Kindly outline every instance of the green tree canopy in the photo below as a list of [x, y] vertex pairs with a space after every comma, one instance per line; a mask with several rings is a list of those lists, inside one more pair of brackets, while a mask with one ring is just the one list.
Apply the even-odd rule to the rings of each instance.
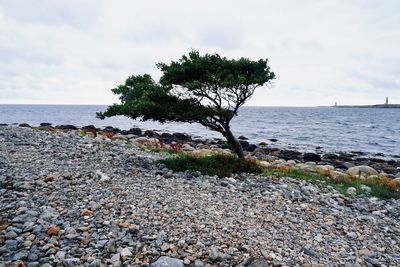
[[162, 122], [173, 121], [193, 123], [199, 123], [222, 134], [239, 157], [244, 156], [242, 147], [232, 133], [230, 126], [231, 119], [238, 114], [238, 110], [253, 95], [256, 88], [270, 83], [276, 77], [264, 59], [253, 61], [247, 58], [233, 59], [228, 59], [217, 54], [209, 54], [201, 55], [196, 51], [191, 51], [187, 56], [185, 55], [177, 61], [173, 61], [169, 64], [162, 63], [156, 64], [163, 74], [157, 83], [147, 74], [128, 77], [124, 84], [112, 89], [113, 93], [118, 95], [121, 103], [109, 106], [106, 111], [96, 114], [101, 118], [119, 115], [124, 115], [134, 119], [151, 120]]

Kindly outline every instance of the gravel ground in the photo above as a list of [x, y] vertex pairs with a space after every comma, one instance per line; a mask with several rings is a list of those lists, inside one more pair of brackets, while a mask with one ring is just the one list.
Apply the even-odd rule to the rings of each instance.
[[247, 176], [222, 179], [196, 174], [174, 173], [155, 163], [158, 158], [166, 156], [143, 151], [127, 141], [95, 139], [61, 132], [53, 133], [4, 125], [0, 130], [0, 261], [3, 265], [38, 266], [156, 266], [301, 266], [400, 266], [400, 200], [385, 201], [374, 198], [349, 198], [339, 194], [333, 188], [320, 187], [289, 178], [277, 180], [270, 177]]

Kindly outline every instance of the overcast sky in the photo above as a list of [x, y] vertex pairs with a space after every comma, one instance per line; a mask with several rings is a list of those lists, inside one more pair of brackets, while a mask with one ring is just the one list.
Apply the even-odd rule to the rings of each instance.
[[382, 103], [387, 95], [391, 102], [400, 102], [400, 0], [345, 0], [241, 1], [181, 1], [169, 0], [153, 1], [47, 0], [0, 0], [0, 103], [85, 104], [110, 104], [118, 100], [109, 90], [122, 82], [130, 75], [148, 73], [158, 80], [160, 74], [154, 63], [175, 60], [192, 49], [198, 50], [202, 53], [218, 53], [229, 58], [248, 57], [252, 59], [268, 58], [276, 77], [272, 88], [259, 88], [249, 105], [270, 106], [306, 106], [342, 104], [367, 104]]

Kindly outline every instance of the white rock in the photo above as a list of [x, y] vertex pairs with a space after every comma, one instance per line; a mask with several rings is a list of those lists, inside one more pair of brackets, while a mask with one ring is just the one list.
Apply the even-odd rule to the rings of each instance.
[[150, 141], [149, 140], [147, 137], [139, 137], [135, 139], [133, 139], [133, 143], [134, 142], [138, 144], [141, 145]]
[[195, 149], [193, 147], [188, 144], [183, 144], [182, 149], [182, 151], [192, 151]]
[[151, 264], [150, 263], [150, 267], [184, 267], [184, 264], [182, 260], [174, 258], [171, 258], [166, 256], [162, 256], [155, 262]]
[[362, 190], [368, 193], [371, 191], [371, 188], [365, 185], [361, 185], [360, 189], [361, 187], [361, 191]]
[[267, 168], [271, 166], [272, 164], [266, 161], [260, 161], [259, 163], [261, 167], [263, 167]]
[[364, 176], [377, 175], [378, 175], [378, 172], [374, 169], [372, 167], [366, 166], [357, 166], [349, 168], [346, 172], [347, 174], [354, 177], [362, 175]]
[[110, 177], [99, 170], [96, 170], [95, 175], [96, 178], [100, 180], [100, 182], [107, 182], [111, 180], [111, 178]]
[[122, 258], [122, 260], [126, 260], [128, 258], [132, 256], [132, 254], [130, 250], [128, 249], [130, 248], [123, 248], [120, 252], [120, 254]]
[[63, 251], [58, 251], [55, 256], [56, 258], [57, 259], [63, 261], [61, 260], [65, 259], [66, 253]]
[[355, 195], [356, 193], [356, 188], [352, 187], [349, 187], [346, 191], [347, 194], [351, 195]]
[[119, 261], [120, 263], [120, 253], [118, 253], [114, 254], [111, 258], [111, 262], [114, 264], [118, 263]]
[[315, 236], [314, 239], [315, 240], [318, 242], [322, 242], [323, 240], [323, 236], [320, 234], [319, 234]]
[[316, 165], [316, 170], [327, 172], [333, 171], [335, 168], [331, 165], [318, 165], [317, 167]]
[[236, 184], [237, 183], [236, 179], [232, 178], [234, 177], [230, 177], [225, 179], [227, 180], [227, 181], [232, 184]]

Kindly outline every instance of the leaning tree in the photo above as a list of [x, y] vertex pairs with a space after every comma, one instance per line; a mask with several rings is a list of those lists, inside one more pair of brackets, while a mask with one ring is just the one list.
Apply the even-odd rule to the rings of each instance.
[[134, 119], [139, 118], [143, 120], [153, 120], [161, 122], [175, 121], [193, 123], [198, 123], [223, 135], [231, 147], [240, 158], [244, 157], [242, 146], [233, 134], [230, 125], [231, 121], [238, 113], [239, 108], [253, 95], [256, 88], [265, 85], [269, 85], [275, 76], [268, 65], [266, 60], [253, 61], [247, 58], [233, 59], [228, 59], [217, 54], [209, 54], [201, 55], [196, 51], [191, 51], [187, 56], [185, 55], [177, 61], [173, 61], [169, 64], [160, 63], [156, 64], [162, 73], [160, 80], [156, 82], [147, 74], [128, 77], [124, 84], [112, 89], [113, 93], [118, 95], [121, 103], [109, 106], [106, 111], [97, 113], [98, 117], [102, 118], [120, 115], [124, 115]]

